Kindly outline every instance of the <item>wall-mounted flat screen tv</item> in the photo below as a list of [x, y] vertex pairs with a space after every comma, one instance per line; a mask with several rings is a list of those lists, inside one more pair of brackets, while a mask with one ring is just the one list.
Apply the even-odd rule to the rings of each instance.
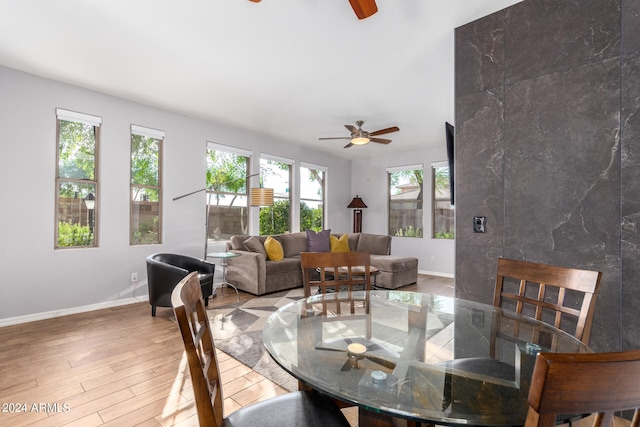
[[454, 126], [447, 122], [445, 122], [445, 127], [446, 143], [448, 160], [449, 168], [450, 192], [450, 201], [451, 205], [454, 205], [454, 152], [455, 154], [454, 145]]

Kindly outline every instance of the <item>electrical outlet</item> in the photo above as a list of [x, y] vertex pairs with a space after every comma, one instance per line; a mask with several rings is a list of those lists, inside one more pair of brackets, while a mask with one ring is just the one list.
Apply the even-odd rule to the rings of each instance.
[[485, 233], [485, 229], [486, 217], [484, 216], [474, 216], [473, 219], [473, 232], [476, 233]]
[[137, 272], [133, 272], [132, 274], [131, 272], [131, 282], [137, 282], [138, 278], [137, 276]]

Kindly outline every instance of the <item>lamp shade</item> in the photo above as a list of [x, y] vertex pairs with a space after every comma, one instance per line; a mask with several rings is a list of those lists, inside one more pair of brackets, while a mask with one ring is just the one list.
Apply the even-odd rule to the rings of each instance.
[[251, 206], [272, 206], [274, 202], [274, 196], [273, 198], [274, 190], [271, 188], [263, 188], [260, 187], [256, 188], [251, 188]]
[[367, 206], [362, 199], [357, 195], [356, 195], [347, 207], [350, 208], [360, 209], [367, 208]]

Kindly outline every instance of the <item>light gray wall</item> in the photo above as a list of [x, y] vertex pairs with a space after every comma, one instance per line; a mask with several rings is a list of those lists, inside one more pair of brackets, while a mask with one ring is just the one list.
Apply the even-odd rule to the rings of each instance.
[[[434, 148], [426, 148], [421, 150], [405, 152], [395, 152], [386, 155], [356, 160], [352, 162], [352, 195], [342, 204], [345, 208], [356, 194], [362, 197], [368, 208], [363, 210], [363, 232], [388, 234], [388, 221], [387, 168], [407, 165], [424, 164], [424, 201], [423, 222], [424, 238], [410, 238], [392, 237], [392, 255], [417, 257], [419, 261], [418, 268], [420, 272], [449, 277], [453, 277], [455, 266], [455, 241], [446, 239], [434, 239], [430, 237], [432, 232], [431, 199], [432, 190], [431, 173], [431, 163], [447, 160], [444, 124], [447, 119], [443, 117], [441, 135], [436, 135], [431, 137], [441, 140], [441, 144], [434, 143]], [[350, 209], [346, 209], [349, 215], [353, 215]], [[360, 149], [360, 147], [353, 147], [350, 149]]]
[[[177, 252], [202, 258], [204, 247], [204, 193], [172, 202], [173, 197], [204, 187], [206, 140], [252, 150], [255, 158], [262, 152], [294, 159], [297, 167], [301, 161], [328, 166], [328, 226], [336, 230], [350, 230], [350, 213], [343, 207], [351, 195], [351, 161], [289, 145], [265, 136], [219, 124], [202, 121], [6, 68], [0, 67], [0, 171], [3, 183], [0, 189], [0, 222], [2, 229], [0, 244], [0, 319], [68, 309], [132, 298], [131, 272], [138, 272], [139, 281], [134, 296], [147, 295], [145, 256], [158, 251]], [[54, 250], [56, 120], [55, 111], [57, 107], [102, 117], [99, 178], [100, 200], [100, 248]], [[164, 244], [159, 245], [129, 246], [129, 191], [130, 127], [131, 123], [165, 131], [163, 171], [163, 221]], [[253, 172], [257, 172], [258, 162], [254, 162]]]

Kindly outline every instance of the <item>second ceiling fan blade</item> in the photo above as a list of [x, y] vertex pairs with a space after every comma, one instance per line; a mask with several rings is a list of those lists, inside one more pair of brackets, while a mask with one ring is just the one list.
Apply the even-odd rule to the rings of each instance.
[[370, 141], [373, 142], [385, 144], [388, 144], [393, 141], [389, 139], [379, 138], [377, 138], [373, 137], [375, 138], [370, 138]]
[[375, 131], [370, 133], [371, 136], [375, 136], [389, 133], [396, 132], [400, 130], [397, 126], [392, 126], [394, 127], [391, 127]]
[[350, 143], [344, 146], [343, 148], [348, 148], [352, 146], [353, 145], [350, 141]]
[[349, 140], [352, 138], [350, 137], [321, 137], [323, 138], [319, 138], [319, 140]]
[[375, 14], [378, 10], [375, 0], [349, 0], [350, 4], [356, 15], [359, 19], [364, 19], [371, 16]]

